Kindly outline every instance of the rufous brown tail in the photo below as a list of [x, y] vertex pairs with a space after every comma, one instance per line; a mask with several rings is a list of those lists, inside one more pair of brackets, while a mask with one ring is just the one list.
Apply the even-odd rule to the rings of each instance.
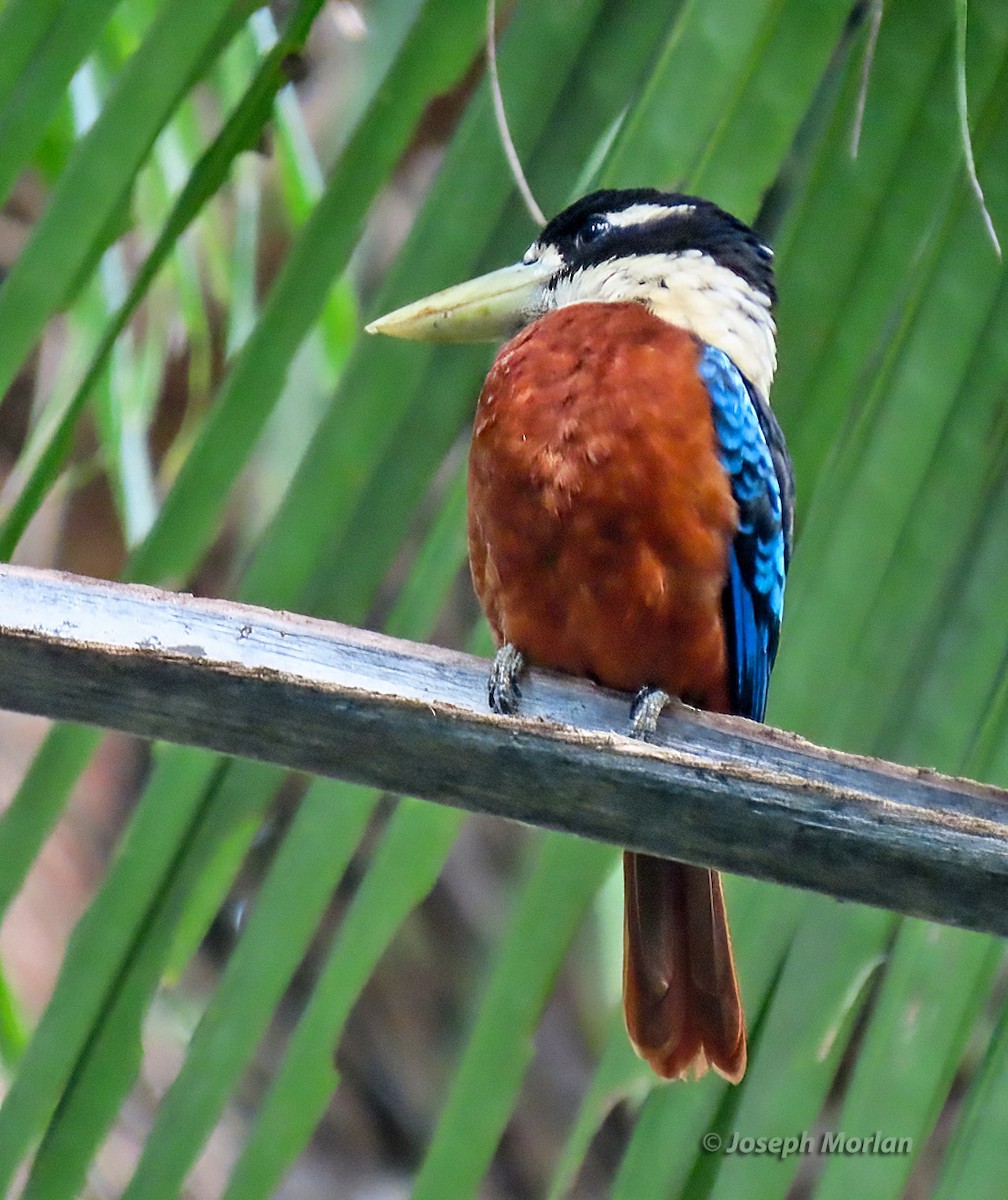
[[659, 1075], [668, 1078], [699, 1077], [711, 1067], [731, 1082], [740, 1082], [746, 1067], [746, 1031], [733, 960], [720, 877], [715, 871], [630, 852], [624, 854], [625, 910], [624, 965], [624, 1006], [628, 1032], [635, 1049]]

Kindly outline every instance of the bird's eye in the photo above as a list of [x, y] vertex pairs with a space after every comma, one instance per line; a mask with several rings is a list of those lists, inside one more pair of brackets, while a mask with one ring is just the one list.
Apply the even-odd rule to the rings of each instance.
[[606, 217], [601, 215], [594, 215], [585, 222], [575, 235], [575, 243], [579, 249], [594, 242], [607, 233], [611, 227], [610, 223]]

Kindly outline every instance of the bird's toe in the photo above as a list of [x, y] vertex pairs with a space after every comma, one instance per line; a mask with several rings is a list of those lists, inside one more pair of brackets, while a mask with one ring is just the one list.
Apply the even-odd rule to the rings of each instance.
[[656, 731], [658, 717], [671, 700], [669, 694], [660, 688], [646, 687], [640, 689], [635, 696], [631, 706], [629, 731], [630, 736], [643, 739], [653, 736]]
[[521, 697], [521, 691], [518, 680], [525, 667], [524, 655], [511, 643], [506, 643], [497, 650], [488, 681], [488, 698], [491, 709], [498, 714], [507, 715], [514, 714], [518, 709]]

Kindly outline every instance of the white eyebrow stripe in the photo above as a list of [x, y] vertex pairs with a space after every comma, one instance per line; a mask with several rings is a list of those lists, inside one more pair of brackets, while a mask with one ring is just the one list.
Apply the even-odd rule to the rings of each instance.
[[653, 203], [635, 203], [626, 208], [606, 214], [606, 218], [613, 227], [628, 227], [678, 215], [685, 216], [695, 211], [695, 205], [686, 203], [674, 205], [665, 205]]

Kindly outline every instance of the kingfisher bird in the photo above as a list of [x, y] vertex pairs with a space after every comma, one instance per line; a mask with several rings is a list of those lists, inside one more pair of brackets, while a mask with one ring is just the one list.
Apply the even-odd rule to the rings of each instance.
[[[776, 355], [772, 251], [752, 229], [705, 198], [650, 189], [624, 189], [588, 194], [550, 221], [519, 262], [408, 305], [370, 324], [367, 331], [437, 342], [505, 339], [482, 388], [475, 417], [468, 473], [468, 538], [472, 581], [499, 647], [489, 677], [489, 705], [500, 714], [517, 711], [526, 663], [565, 672], [634, 694], [628, 731], [643, 738], [653, 733], [661, 710], [672, 696], [706, 710], [762, 720], [779, 636], [793, 525], [793, 479], [784, 437], [768, 402]], [[664, 1078], [698, 1077], [711, 1067], [733, 1083], [742, 1079], [746, 1063], [746, 1032], [719, 874], [713, 870], [628, 851], [624, 853], [624, 1011], [633, 1048]]]

